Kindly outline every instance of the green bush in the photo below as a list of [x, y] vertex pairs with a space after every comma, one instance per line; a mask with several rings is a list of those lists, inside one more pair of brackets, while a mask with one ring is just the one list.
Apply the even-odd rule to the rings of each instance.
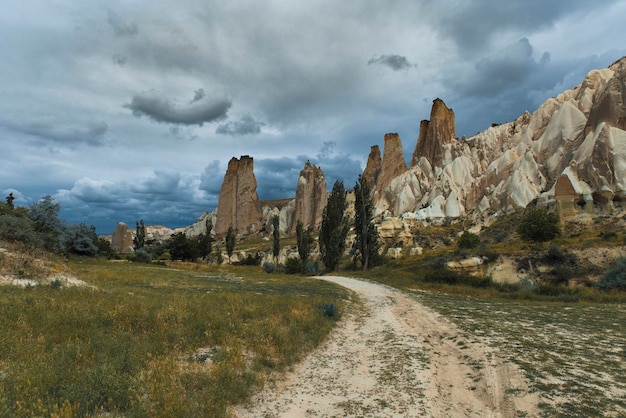
[[287, 274], [301, 274], [303, 271], [303, 266], [302, 261], [298, 258], [291, 257], [286, 259], [285, 270]]
[[614, 290], [626, 291], [626, 257], [619, 258], [614, 266], [605, 271], [597, 285], [597, 287], [605, 291]]
[[258, 266], [260, 266], [263, 256], [261, 253], [257, 252], [254, 255], [249, 253], [247, 254], [245, 258], [244, 258], [233, 264], [238, 265]]
[[544, 207], [534, 207], [536, 208], [527, 209], [517, 227], [517, 231], [524, 241], [545, 242], [549, 241], [560, 235], [559, 219], [557, 214], [549, 212]]
[[457, 244], [459, 249], [472, 249], [478, 247], [480, 244], [480, 239], [478, 235], [465, 230], [460, 237]]
[[272, 273], [276, 271], [276, 266], [274, 263], [266, 262], [263, 264], [263, 268], [266, 273]]
[[323, 268], [317, 262], [307, 261], [304, 267], [304, 274], [309, 275], [313, 275], [322, 274], [323, 272]]

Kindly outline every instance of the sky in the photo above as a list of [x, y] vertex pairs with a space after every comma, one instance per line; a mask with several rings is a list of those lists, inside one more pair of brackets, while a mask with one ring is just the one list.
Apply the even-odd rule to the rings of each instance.
[[0, 1], [0, 194], [14, 193], [16, 205], [27, 206], [50, 194], [62, 207], [60, 215], [66, 222], [94, 225], [100, 235], [110, 233], [118, 222], [179, 227], [193, 223], [202, 213], [214, 210], [229, 159], [243, 155], [253, 156], [258, 196], [264, 200], [294, 197], [298, 175], [307, 160], [322, 168], [329, 188], [340, 179], [349, 190], [363, 170], [372, 144], [382, 147], [385, 132], [398, 132], [408, 160], [415, 146], [421, 119], [428, 119], [433, 99], [440, 98], [455, 112], [458, 137], [469, 137], [496, 123], [512, 121], [526, 110], [533, 112], [545, 100], [580, 83], [589, 70], [606, 67], [626, 54], [626, 0], [517, 1], [479, 0], [299, 1], [128, 0], [124, 1], [56, 0]]

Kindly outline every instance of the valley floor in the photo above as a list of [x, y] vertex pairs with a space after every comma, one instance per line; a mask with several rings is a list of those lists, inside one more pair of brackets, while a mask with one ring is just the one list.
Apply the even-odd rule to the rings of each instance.
[[324, 276], [319, 278], [339, 284], [355, 292], [350, 308], [345, 312], [337, 328], [326, 342], [286, 375], [277, 376], [245, 406], [239, 406], [233, 410], [234, 417], [321, 417], [344, 416], [398, 417], [506, 417], [538, 415], [539, 394], [531, 389], [521, 370], [507, 359], [499, 349], [477, 339], [470, 338], [447, 319], [417, 301], [416, 296], [379, 284], [343, 277]]

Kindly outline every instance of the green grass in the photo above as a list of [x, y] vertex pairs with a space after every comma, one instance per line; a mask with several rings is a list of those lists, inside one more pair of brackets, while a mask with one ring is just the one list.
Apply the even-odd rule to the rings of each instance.
[[226, 416], [229, 406], [246, 400], [253, 390], [261, 386], [266, 374], [285, 369], [322, 341], [335, 324], [320, 313], [318, 305], [335, 301], [341, 310], [348, 292], [328, 283], [299, 277], [264, 274], [257, 268], [206, 268], [183, 263], [175, 268], [149, 265], [86, 260], [69, 262], [76, 275], [95, 287], [55, 289], [51, 286], [37, 286], [26, 289], [4, 286], [0, 290], [0, 416], [22, 417], [43, 416], [92, 416], [103, 412], [131, 417], [169, 417]]

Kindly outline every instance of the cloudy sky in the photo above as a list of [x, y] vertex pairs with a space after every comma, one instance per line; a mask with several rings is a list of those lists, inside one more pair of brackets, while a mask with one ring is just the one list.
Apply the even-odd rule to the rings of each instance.
[[0, 0], [0, 192], [17, 196], [16, 204], [26, 206], [50, 193], [62, 207], [61, 216], [69, 222], [95, 224], [99, 233], [110, 233], [119, 220], [132, 225], [137, 220], [174, 227], [188, 225], [206, 210], [214, 210], [228, 160], [245, 154], [254, 157], [259, 196], [264, 200], [294, 196], [298, 173], [308, 158], [323, 169], [330, 187], [339, 178], [350, 188], [364, 167], [371, 145], [382, 143], [385, 132], [399, 132], [408, 159], [415, 145], [421, 119], [428, 119], [432, 100], [440, 96], [455, 111], [458, 136], [470, 136], [494, 124], [513, 120], [525, 110], [533, 111], [546, 99], [581, 82], [588, 70], [606, 67], [626, 53], [626, 0], [514, 1], [490, 0], [305, 1], [264, 1], [160, 0], [154, 1]]

